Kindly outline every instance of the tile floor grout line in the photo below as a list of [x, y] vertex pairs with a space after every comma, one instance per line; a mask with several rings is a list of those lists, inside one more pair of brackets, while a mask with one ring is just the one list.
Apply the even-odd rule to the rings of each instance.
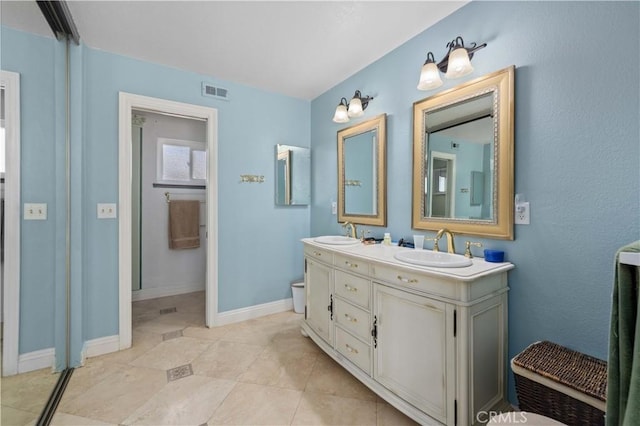
[[[305, 393], [304, 388], [301, 392], [300, 390], [300, 396], [292, 417], [289, 423], [290, 426], [293, 425], [293, 422], [296, 417], [299, 408]], [[306, 388], [306, 384], [305, 382], [305, 386]], [[308, 382], [308, 377], [307, 380]]]

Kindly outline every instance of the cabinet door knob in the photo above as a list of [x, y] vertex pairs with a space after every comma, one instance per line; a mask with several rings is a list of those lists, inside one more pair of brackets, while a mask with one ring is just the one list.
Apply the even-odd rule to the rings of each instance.
[[352, 263], [348, 261], [345, 261], [345, 265], [351, 268], [356, 268], [359, 266], [356, 264]]
[[353, 287], [348, 284], [346, 284], [344, 285], [346, 290], [352, 292], [357, 292], [358, 290], [357, 288]]
[[348, 314], [344, 314], [345, 318], [349, 321], [354, 323], [357, 322], [357, 318], [352, 317]]

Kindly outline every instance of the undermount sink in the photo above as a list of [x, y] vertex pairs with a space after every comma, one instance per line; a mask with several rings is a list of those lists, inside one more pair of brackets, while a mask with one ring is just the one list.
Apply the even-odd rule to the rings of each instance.
[[472, 260], [461, 255], [441, 252], [436, 252], [428, 250], [407, 250], [396, 253], [394, 257], [400, 261], [416, 265], [423, 266], [446, 268], [455, 268], [466, 267], [472, 265]]
[[351, 245], [360, 243], [360, 240], [351, 237], [336, 235], [329, 235], [327, 236], [322, 236], [314, 238], [314, 241], [319, 243], [333, 245]]

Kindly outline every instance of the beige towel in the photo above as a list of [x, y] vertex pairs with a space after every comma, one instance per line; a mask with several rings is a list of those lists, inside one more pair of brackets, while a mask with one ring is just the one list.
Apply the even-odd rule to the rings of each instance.
[[200, 247], [199, 227], [200, 217], [200, 201], [196, 200], [171, 200], [169, 204], [169, 249], [179, 249], [196, 248]]

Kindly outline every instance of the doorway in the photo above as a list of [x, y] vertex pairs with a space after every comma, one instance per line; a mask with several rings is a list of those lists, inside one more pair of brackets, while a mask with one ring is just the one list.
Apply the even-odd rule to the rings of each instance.
[[[173, 116], [145, 111], [134, 110], [132, 129], [133, 156], [132, 167], [132, 281], [133, 301], [204, 291], [206, 272], [206, 142], [206, 123], [201, 120]], [[198, 213], [199, 221], [191, 223], [197, 235], [198, 243], [186, 249], [169, 249], [168, 238], [169, 209], [179, 200], [193, 200], [199, 203], [190, 203]]]
[[431, 162], [429, 169], [432, 171], [431, 176], [431, 181], [427, 187], [430, 188], [429, 195], [430, 201], [427, 205], [431, 206], [430, 217], [442, 217], [444, 218], [455, 217], [455, 171], [456, 155], [447, 153], [433, 151], [430, 156]]
[[206, 205], [205, 225], [207, 234], [206, 243], [206, 269], [205, 288], [206, 308], [205, 323], [209, 328], [217, 323], [218, 254], [217, 195], [217, 109], [120, 92], [119, 99], [119, 267], [119, 350], [125, 349], [131, 346], [131, 328], [132, 279], [133, 267], [132, 257], [133, 235], [133, 196], [132, 192], [133, 168], [132, 118], [136, 111], [195, 120], [204, 122], [207, 157], [206, 174], [206, 189], [203, 194]]

